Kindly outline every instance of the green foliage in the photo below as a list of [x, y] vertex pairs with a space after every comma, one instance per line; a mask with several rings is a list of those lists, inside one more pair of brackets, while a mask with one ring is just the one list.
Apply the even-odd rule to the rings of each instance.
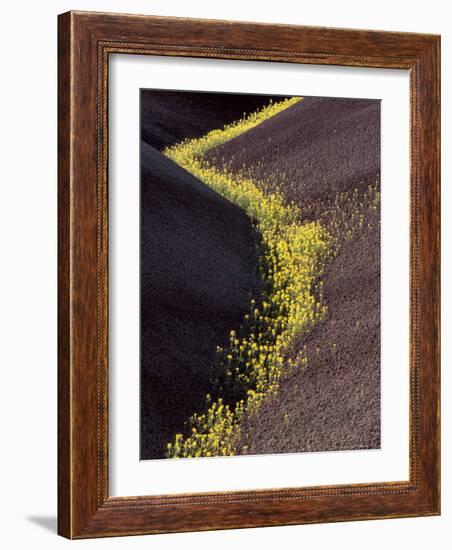
[[218, 169], [208, 163], [202, 156], [208, 149], [236, 136], [296, 102], [300, 98], [293, 98], [270, 106], [246, 119], [220, 130], [216, 130], [199, 139], [188, 140], [166, 150], [165, 154], [217, 192], [245, 210], [255, 223], [262, 237], [259, 270], [265, 292], [258, 302], [252, 300], [240, 331], [230, 331], [229, 345], [225, 348], [217, 348], [218, 361], [215, 370], [214, 396], [206, 396], [206, 412], [193, 415], [188, 422], [191, 431], [188, 435], [178, 434], [168, 446], [168, 456], [172, 458], [229, 455], [234, 454], [241, 420], [258, 409], [264, 398], [278, 392], [280, 378], [294, 366], [293, 361], [284, 355], [294, 335], [308, 332], [326, 313], [321, 294], [314, 291], [331, 249], [331, 237], [318, 221], [301, 224], [299, 208], [294, 204], [286, 204], [280, 192], [267, 193], [253, 180]]

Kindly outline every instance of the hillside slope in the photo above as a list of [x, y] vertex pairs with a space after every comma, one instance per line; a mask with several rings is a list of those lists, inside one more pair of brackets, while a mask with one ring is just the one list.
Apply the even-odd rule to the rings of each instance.
[[142, 142], [141, 153], [141, 328], [141, 458], [161, 458], [165, 456], [166, 446], [176, 433], [182, 431], [186, 420], [202, 407], [204, 399], [210, 388], [211, 367], [214, 361], [216, 346], [223, 344], [231, 329], [238, 326], [249, 308], [250, 297], [260, 292], [256, 266], [258, 239], [249, 217], [240, 209], [210, 189], [148, 144]]
[[308, 358], [307, 367], [295, 369], [282, 383], [278, 397], [263, 404], [259, 411], [243, 425], [239, 452], [248, 454], [376, 448], [380, 446], [380, 244], [379, 205], [367, 195], [370, 184], [379, 189], [380, 143], [379, 101], [306, 98], [300, 102], [238, 137], [208, 152], [206, 156], [214, 166], [249, 175], [254, 179], [267, 182], [270, 189], [278, 182], [280, 190], [288, 200], [293, 201], [302, 209], [306, 220], [320, 219], [334, 229], [339, 242], [339, 253], [322, 277], [324, 284], [324, 302], [328, 309], [327, 318], [308, 335], [294, 339], [291, 354], [295, 358], [301, 351]]
[[313, 208], [310, 218], [317, 219], [326, 204], [330, 204], [338, 193], [356, 188], [362, 192], [378, 177], [380, 166], [380, 102], [375, 100], [326, 98], [306, 98], [251, 130], [209, 151], [206, 157], [218, 167], [222, 166], [233, 172], [243, 171], [254, 179], [272, 183], [276, 180], [285, 182], [282, 191], [289, 200], [293, 200], [301, 206], [307, 203]]
[[278, 101], [284, 98], [277, 96], [243, 94], [237, 95], [221, 93], [163, 91], [155, 90], [142, 90], [140, 95], [141, 103], [141, 139], [159, 151], [184, 139], [199, 137], [214, 129], [220, 128], [241, 118], [245, 113], [249, 114], [273, 101]]

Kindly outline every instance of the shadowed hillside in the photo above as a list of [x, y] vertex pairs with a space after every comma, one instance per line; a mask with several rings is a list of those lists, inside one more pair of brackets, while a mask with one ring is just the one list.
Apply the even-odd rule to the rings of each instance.
[[166, 147], [188, 138], [200, 137], [211, 130], [220, 128], [243, 117], [244, 113], [248, 114], [268, 104], [270, 100], [278, 101], [284, 98], [280, 96], [257, 95], [243, 94], [237, 95], [221, 93], [182, 92], [151, 90], [141, 90], [141, 139], [160, 151]]
[[256, 269], [258, 238], [248, 217], [243, 211], [213, 191], [145, 142], [141, 145], [141, 229], [141, 414], [141, 458], [161, 458], [165, 455], [166, 445], [177, 431], [182, 432], [184, 421], [202, 407], [206, 395], [210, 390], [211, 368], [214, 362], [216, 346], [223, 344], [231, 329], [238, 326], [249, 307], [250, 296], [259, 293], [259, 281]]

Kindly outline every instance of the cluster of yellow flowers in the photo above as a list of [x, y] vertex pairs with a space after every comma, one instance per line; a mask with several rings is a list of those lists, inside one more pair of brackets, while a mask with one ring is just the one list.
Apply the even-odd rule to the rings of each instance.
[[[168, 444], [168, 456], [174, 458], [187, 458], [217, 456], [232, 456], [234, 453], [234, 440], [236, 436], [235, 428], [240, 414], [237, 406], [237, 411], [232, 412], [229, 406], [225, 404], [220, 397], [216, 402], [212, 403], [205, 414], [193, 416], [191, 420], [192, 431], [190, 436], [185, 437], [181, 434], [176, 435], [173, 443]], [[206, 402], [210, 403], [210, 396], [207, 396]]]
[[[211, 133], [203, 138], [186, 141], [166, 150], [165, 154], [223, 196], [244, 209], [257, 226], [262, 238], [259, 270], [263, 283], [264, 293], [258, 301], [252, 300], [240, 331], [230, 331], [230, 342], [226, 349], [218, 348], [218, 365], [214, 400], [209, 394], [206, 399], [206, 412], [194, 415], [188, 420], [192, 432], [187, 435], [177, 434], [174, 441], [168, 444], [168, 458], [228, 455], [234, 454], [242, 417], [256, 411], [264, 398], [278, 391], [281, 376], [293, 366], [293, 361], [284, 356], [293, 335], [309, 331], [327, 313], [320, 294], [315, 296], [314, 288], [331, 250], [331, 237], [319, 222], [300, 224], [300, 212], [295, 204], [286, 204], [280, 192], [265, 193], [256, 182], [215, 168], [202, 158], [208, 137], [213, 146], [230, 139], [232, 127], [235, 135], [252, 124], [245, 119], [241, 123]], [[292, 99], [267, 107], [266, 118], [287, 107]], [[250, 117], [252, 121], [265, 119], [261, 113]]]

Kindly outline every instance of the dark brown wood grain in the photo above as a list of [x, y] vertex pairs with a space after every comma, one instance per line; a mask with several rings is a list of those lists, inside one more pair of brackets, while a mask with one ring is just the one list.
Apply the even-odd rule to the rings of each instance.
[[[76, 538], [337, 521], [432, 515], [440, 513], [439, 411], [439, 244], [440, 173], [439, 144], [439, 37], [430, 35], [274, 25], [96, 13], [70, 12], [59, 16], [59, 162], [59, 261], [58, 374], [59, 421], [58, 530], [65, 537]], [[406, 481], [359, 485], [141, 497], [109, 497], [108, 490], [108, 122], [108, 56], [112, 53], [202, 57], [410, 69], [411, 90], [410, 363], [410, 480]]]
[[[70, 33], [59, 32], [58, 39], [58, 116], [59, 123], [58, 128], [58, 516], [59, 532], [67, 534], [71, 532], [70, 521], [70, 514], [64, 512], [71, 508], [71, 471], [70, 450], [71, 430], [70, 391], [70, 303], [71, 299], [69, 271], [70, 261], [70, 160], [71, 156], [70, 147], [70, 134], [71, 130], [70, 119], [71, 106], [70, 61], [69, 55], [70, 49]], [[66, 14], [60, 17], [60, 26], [69, 26], [70, 15]]]

